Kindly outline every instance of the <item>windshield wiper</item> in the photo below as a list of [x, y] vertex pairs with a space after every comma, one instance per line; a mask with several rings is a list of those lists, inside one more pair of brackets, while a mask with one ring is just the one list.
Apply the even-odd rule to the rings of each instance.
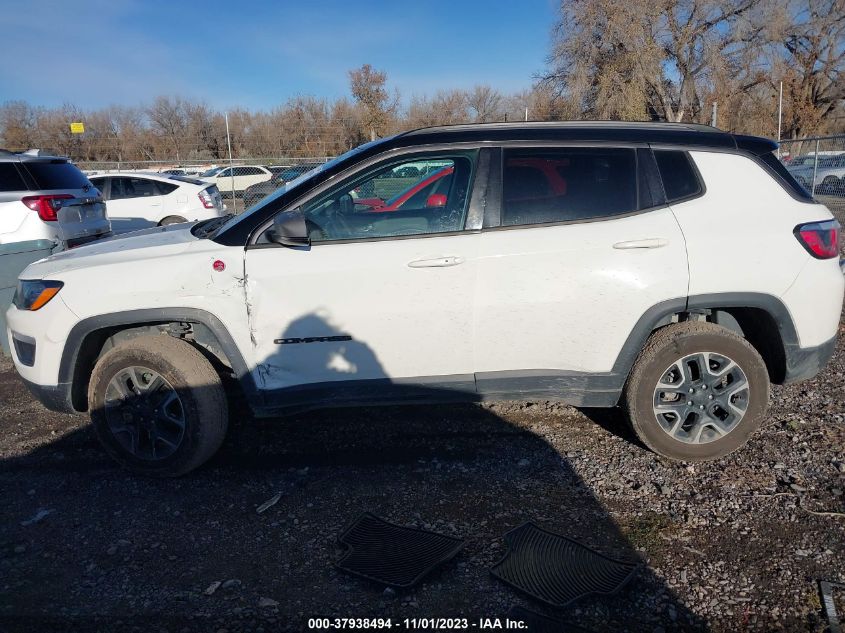
[[236, 214], [232, 213], [228, 213], [226, 215], [211, 219], [194, 227], [194, 236], [201, 238], [205, 238]]

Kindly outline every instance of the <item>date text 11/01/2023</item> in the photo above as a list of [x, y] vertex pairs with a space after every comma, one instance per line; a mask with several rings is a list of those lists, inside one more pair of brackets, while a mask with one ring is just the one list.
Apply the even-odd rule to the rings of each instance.
[[308, 630], [405, 630], [409, 631], [424, 630], [434, 631], [449, 630], [527, 630], [528, 624], [522, 620], [510, 618], [480, 618], [471, 620], [467, 618], [406, 618], [402, 619], [382, 618], [309, 618], [308, 623]]

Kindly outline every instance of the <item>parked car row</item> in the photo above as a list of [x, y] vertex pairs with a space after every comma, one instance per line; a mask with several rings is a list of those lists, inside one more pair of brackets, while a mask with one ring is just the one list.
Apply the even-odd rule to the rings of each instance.
[[40, 240], [53, 241], [65, 248], [71, 248], [118, 233], [177, 223], [212, 219], [223, 215], [225, 207], [216, 185], [194, 178], [176, 175], [115, 172], [87, 177], [66, 158], [46, 155], [36, 150], [25, 152], [0, 151], [0, 244]]
[[795, 179], [806, 189], [814, 194], [831, 195], [845, 195], [845, 153], [831, 155], [814, 155], [798, 156], [786, 163], [786, 168]]
[[319, 163], [303, 163], [298, 165], [281, 168], [268, 168], [273, 172], [273, 176], [269, 180], [260, 182], [247, 187], [244, 191], [242, 196], [245, 209], [258, 202], [268, 195], [274, 192], [283, 186], [306, 173], [319, 166]]

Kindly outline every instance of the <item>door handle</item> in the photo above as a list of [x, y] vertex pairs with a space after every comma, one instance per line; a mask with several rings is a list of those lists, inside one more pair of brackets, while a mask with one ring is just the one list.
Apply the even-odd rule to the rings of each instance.
[[651, 249], [663, 247], [669, 244], [669, 240], [664, 238], [650, 238], [646, 239], [626, 241], [621, 241], [613, 244], [613, 249]]
[[446, 256], [437, 258], [415, 260], [408, 263], [408, 267], [417, 268], [444, 267], [448, 267], [461, 264], [466, 260], [459, 256]]

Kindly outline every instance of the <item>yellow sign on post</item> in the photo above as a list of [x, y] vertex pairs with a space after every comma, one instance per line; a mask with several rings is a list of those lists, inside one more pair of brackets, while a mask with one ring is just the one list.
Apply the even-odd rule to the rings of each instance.
[[70, 130], [72, 134], [79, 134], [84, 133], [84, 126], [83, 122], [71, 122], [70, 125]]

